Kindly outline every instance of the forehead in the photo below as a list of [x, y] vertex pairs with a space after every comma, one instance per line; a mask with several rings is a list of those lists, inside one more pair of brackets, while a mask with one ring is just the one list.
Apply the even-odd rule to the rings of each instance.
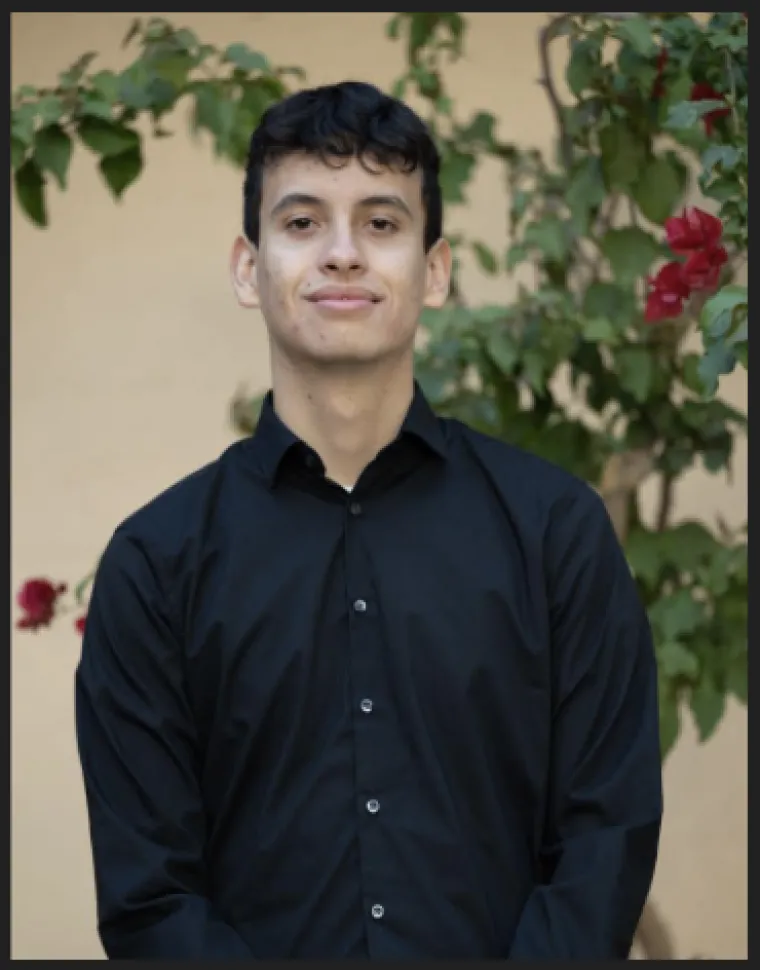
[[264, 168], [262, 190], [262, 208], [268, 212], [287, 194], [313, 195], [332, 205], [359, 204], [363, 198], [381, 195], [397, 195], [403, 199], [413, 213], [422, 212], [422, 175], [419, 169], [408, 172], [396, 167], [380, 166], [369, 159], [363, 162], [355, 158], [325, 162], [317, 157], [303, 154], [292, 154], [272, 162]]

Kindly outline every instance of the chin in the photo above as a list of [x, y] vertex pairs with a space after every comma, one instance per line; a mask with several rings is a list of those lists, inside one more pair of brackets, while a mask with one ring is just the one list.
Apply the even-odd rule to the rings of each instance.
[[310, 348], [303, 352], [303, 357], [323, 366], [359, 365], [370, 365], [395, 355], [392, 349], [377, 347], [352, 347], [348, 346], [334, 347], [322, 346], [317, 348]]

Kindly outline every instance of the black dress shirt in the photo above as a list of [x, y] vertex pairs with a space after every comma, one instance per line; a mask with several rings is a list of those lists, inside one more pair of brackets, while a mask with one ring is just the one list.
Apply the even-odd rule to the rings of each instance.
[[280, 422], [268, 397], [257, 431], [132, 515], [115, 530], [98, 567], [76, 680], [77, 732], [90, 818], [101, 940], [110, 958], [598, 958], [626, 956], [653, 876], [662, 810], [655, 661], [647, 618], [602, 502], [589, 486], [545, 461], [433, 414], [418, 387], [400, 435], [366, 467], [351, 494], [325, 477], [321, 459]]

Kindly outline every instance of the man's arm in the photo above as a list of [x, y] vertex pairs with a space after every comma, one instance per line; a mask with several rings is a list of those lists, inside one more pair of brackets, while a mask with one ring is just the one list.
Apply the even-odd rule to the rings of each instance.
[[659, 839], [662, 805], [656, 666], [648, 619], [603, 503], [591, 489], [580, 488], [553, 510], [545, 550], [552, 632], [553, 698], [552, 752], [543, 855], [545, 883], [533, 891], [521, 915], [509, 956], [513, 959], [582, 958], [626, 958], [653, 878]]
[[167, 602], [153, 567], [139, 543], [117, 530], [102, 557], [94, 585], [76, 680], [76, 712], [77, 736], [87, 798], [97, 894], [99, 934], [108, 958], [252, 958], [251, 950], [233, 928], [218, 917], [208, 896], [204, 865], [205, 817], [197, 779], [197, 747], [192, 717], [183, 688], [181, 652], [171, 626]]

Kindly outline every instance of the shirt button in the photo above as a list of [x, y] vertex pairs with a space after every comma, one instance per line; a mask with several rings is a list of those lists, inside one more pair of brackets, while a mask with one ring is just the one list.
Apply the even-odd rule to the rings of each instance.
[[354, 516], [359, 516], [362, 512], [362, 505], [357, 502], [352, 502], [349, 507], [350, 514]]
[[365, 698], [361, 701], [360, 706], [362, 712], [366, 713], [370, 713], [373, 708], [373, 700]]
[[374, 919], [378, 920], [383, 918], [384, 914], [384, 907], [379, 904], [374, 904], [371, 909], [371, 914]]
[[379, 811], [380, 805], [377, 799], [370, 799], [366, 804], [367, 811], [372, 814], [375, 814]]
[[367, 602], [361, 599], [359, 599], [354, 602], [353, 607], [356, 612], [365, 612], [367, 608]]

